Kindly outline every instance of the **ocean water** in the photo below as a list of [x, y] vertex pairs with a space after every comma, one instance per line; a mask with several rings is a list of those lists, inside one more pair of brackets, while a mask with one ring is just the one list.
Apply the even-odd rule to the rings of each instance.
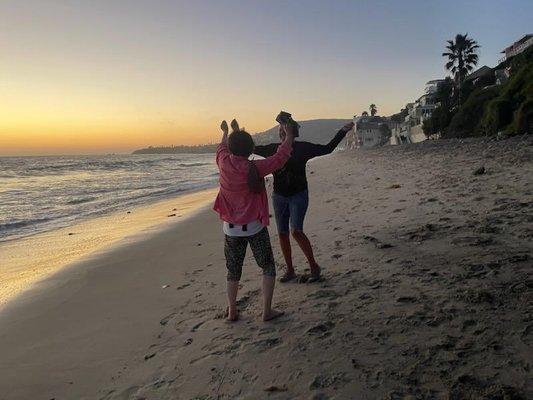
[[0, 242], [10, 240], [69, 225], [76, 221], [168, 197], [186, 191], [211, 187], [217, 182], [218, 174], [213, 154], [180, 154], [178, 155], [124, 155], [78, 156], [6, 157], [0, 157]]

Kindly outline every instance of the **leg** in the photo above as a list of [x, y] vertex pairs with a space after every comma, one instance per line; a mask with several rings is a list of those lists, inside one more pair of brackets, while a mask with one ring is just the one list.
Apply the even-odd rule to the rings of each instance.
[[227, 288], [228, 308], [228, 312], [227, 319], [230, 321], [236, 321], [238, 318], [238, 313], [236, 305], [236, 297], [237, 299], [239, 281], [233, 281], [227, 280]]
[[287, 269], [286, 275], [281, 280], [286, 281], [288, 277], [295, 276], [295, 274], [292, 262], [292, 253], [289, 232], [289, 224], [290, 212], [288, 198], [274, 193], [272, 197], [279, 237], [280, 245]]
[[225, 235], [225, 241], [224, 252], [225, 252], [227, 272], [227, 286], [228, 308], [228, 320], [232, 321], [236, 321], [238, 317], [238, 313], [236, 305], [236, 301], [238, 290], [238, 286], [242, 273], [242, 267], [246, 251], [247, 243], [246, 238], [236, 237], [232, 237]]
[[248, 241], [252, 250], [255, 259], [258, 265], [263, 271], [263, 280], [262, 284], [263, 294], [263, 320], [267, 321], [282, 315], [283, 313], [273, 309], [271, 307], [275, 283], [275, 278], [276, 274], [274, 258], [269, 237], [268, 229], [265, 227], [262, 231], [252, 236], [248, 237]]
[[319, 275], [320, 269], [314, 257], [313, 250], [310, 241], [303, 231], [303, 226], [306, 213], [308, 206], [308, 192], [306, 190], [296, 195], [292, 196], [290, 203], [290, 221], [292, 229], [292, 233], [293, 237], [297, 242], [306, 257], [310, 267], [312, 275]]
[[297, 230], [292, 230], [292, 234], [294, 238], [303, 252], [307, 259], [312, 273], [319, 271], [319, 267], [314, 257], [312, 246], [308, 238], [304, 232]]
[[280, 245], [284, 258], [286, 264], [287, 270], [286, 277], [295, 276], [295, 271], [292, 262], [292, 253], [290, 241], [290, 235], [287, 233], [279, 233], [279, 239]]
[[273, 309], [271, 306], [275, 284], [275, 276], [263, 275], [262, 289], [263, 293], [263, 320], [268, 321], [276, 318], [283, 315], [284, 312]]

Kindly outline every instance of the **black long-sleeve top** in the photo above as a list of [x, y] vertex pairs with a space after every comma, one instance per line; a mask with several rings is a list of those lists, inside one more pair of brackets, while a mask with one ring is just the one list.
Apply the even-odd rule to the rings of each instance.
[[[283, 168], [274, 172], [274, 192], [285, 197], [291, 196], [307, 189], [308, 185], [306, 175], [306, 163], [313, 158], [331, 153], [344, 138], [348, 132], [341, 128], [330, 142], [324, 145], [306, 142], [294, 141], [292, 155]], [[266, 145], [260, 145], [255, 147], [254, 153], [263, 157], [268, 157], [275, 154], [280, 143], [274, 143]]]

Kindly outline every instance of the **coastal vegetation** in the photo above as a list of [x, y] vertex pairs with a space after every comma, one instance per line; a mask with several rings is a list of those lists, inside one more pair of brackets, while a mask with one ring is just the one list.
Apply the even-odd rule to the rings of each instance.
[[[479, 47], [476, 42], [464, 35], [457, 35], [455, 41], [449, 41], [448, 50], [443, 56], [449, 58], [445, 67], [453, 73], [453, 79], [448, 77], [439, 88], [436, 100], [438, 105], [430, 117], [423, 122], [423, 130], [427, 137], [441, 137], [445, 138], [456, 137], [502, 135], [508, 136], [532, 132], [533, 119], [533, 47], [495, 67], [490, 73], [475, 79], [469, 80], [467, 75], [477, 63], [478, 56], [474, 53]], [[508, 71], [509, 79], [503, 82], [496, 82], [494, 70]]]
[[481, 120], [481, 124], [487, 134], [492, 135], [502, 132], [507, 135], [520, 134], [532, 131], [533, 117], [533, 46], [513, 59], [510, 67], [511, 71], [511, 75], [509, 81], [501, 87], [497, 96], [489, 102]]

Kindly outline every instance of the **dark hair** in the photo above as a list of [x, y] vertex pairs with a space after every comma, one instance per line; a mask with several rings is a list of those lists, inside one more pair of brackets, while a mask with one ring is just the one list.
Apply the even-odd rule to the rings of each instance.
[[293, 125], [293, 135], [294, 137], [298, 137], [299, 135], [299, 130], [300, 126], [299, 124], [295, 122]]
[[255, 145], [252, 136], [247, 132], [243, 130], [238, 130], [231, 133], [228, 138], [228, 146], [229, 150], [233, 155], [240, 156], [249, 157], [253, 152]]
[[258, 169], [254, 162], [249, 160], [249, 166], [247, 179], [248, 187], [251, 192], [256, 194], [260, 193], [264, 190], [265, 186], [264, 178], [260, 174]]

